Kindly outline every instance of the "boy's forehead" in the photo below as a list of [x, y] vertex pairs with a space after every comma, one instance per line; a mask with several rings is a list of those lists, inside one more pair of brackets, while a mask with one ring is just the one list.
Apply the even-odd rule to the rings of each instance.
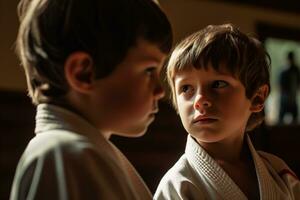
[[[196, 79], [198, 74], [197, 71], [201, 70], [203, 69], [197, 69], [193, 67], [188, 67], [181, 69], [175, 72], [174, 71], [173, 78], [174, 82], [176, 86], [176, 83], [179, 83], [183, 81], [189, 80]], [[204, 68], [203, 70], [205, 70]]]
[[197, 71], [203, 71], [208, 72], [208, 71], [212, 72], [217, 75], [223, 75], [228, 76], [228, 75], [232, 76], [234, 75], [230, 72], [229, 68], [225, 62], [219, 63], [217, 67], [216, 66], [214, 67], [210, 61], [206, 66], [195, 66], [191, 64], [190, 65], [186, 65], [180, 68], [173, 69], [173, 77], [176, 78], [181, 77], [187, 75], [193, 74]]
[[135, 45], [129, 48], [127, 52], [122, 61], [118, 64], [116, 68], [114, 69], [115, 73], [120, 72], [119, 74], [123, 76], [123, 73], [134, 73], [145, 67], [157, 67], [161, 69], [163, 65], [162, 65], [164, 60], [166, 56], [166, 54], [162, 52], [157, 44], [142, 39], [136, 41]]
[[147, 60], [155, 62], [160, 63], [163, 61], [166, 56], [166, 54], [161, 51], [158, 44], [151, 42], [148, 41], [140, 38], [141, 39], [137, 39], [136, 45], [129, 49], [127, 56], [131, 56], [137, 58], [141, 60]]

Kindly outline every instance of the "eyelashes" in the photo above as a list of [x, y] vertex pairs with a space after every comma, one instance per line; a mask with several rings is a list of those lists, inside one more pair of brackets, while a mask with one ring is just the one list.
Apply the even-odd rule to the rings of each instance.
[[[229, 85], [230, 84], [226, 81], [222, 80], [216, 80], [214, 81], [213, 81], [206, 86], [205, 85], [207, 91], [207, 89], [212, 91], [213, 92], [218, 92], [219, 90], [227, 88]], [[194, 94], [194, 90], [195, 91], [197, 86], [195, 86], [191, 84], [184, 84], [178, 88], [180, 89], [178, 90], [179, 94], [182, 94], [186, 96], [190, 96]]]
[[228, 86], [229, 85], [228, 82], [221, 80], [216, 80], [218, 81], [214, 81], [212, 84], [212, 88], [224, 88]]
[[148, 73], [146, 74], [150, 76], [154, 74], [152, 73], [155, 73], [157, 69], [157, 67], [152, 66], [154, 67], [149, 67], [145, 69], [145, 72]]
[[192, 88], [192, 86], [190, 85], [183, 85], [180, 90], [181, 92], [185, 93], [191, 90]]

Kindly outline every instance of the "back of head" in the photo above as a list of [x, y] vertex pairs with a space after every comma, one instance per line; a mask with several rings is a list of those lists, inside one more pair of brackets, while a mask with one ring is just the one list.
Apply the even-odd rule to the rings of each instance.
[[[167, 67], [167, 77], [170, 88], [172, 92], [172, 100], [175, 110], [177, 107], [176, 102], [176, 98], [174, 94], [174, 77], [178, 71], [183, 70], [189, 67], [193, 67], [198, 69], [207, 68], [210, 62], [212, 66], [217, 72], [221, 63], [224, 63], [228, 71], [235, 77], [239, 79], [244, 86], [246, 91], [246, 96], [249, 100], [261, 86], [265, 84], [270, 87], [269, 75], [270, 61], [268, 55], [259, 41], [241, 32], [237, 28], [230, 24], [225, 24], [223, 25], [210, 25], [203, 29], [189, 36], [177, 45], [170, 57]], [[263, 121], [263, 112], [259, 113], [253, 113], [248, 122], [247, 130], [251, 130]]]
[[287, 57], [288, 62], [289, 60], [289, 64], [293, 64], [294, 62], [294, 53], [295, 52], [292, 51], [288, 52]]
[[287, 56], [289, 60], [293, 60], [294, 58], [294, 53], [295, 52], [292, 51], [288, 52]]
[[46, 102], [63, 97], [68, 90], [68, 85], [65, 78], [64, 69], [64, 64], [69, 55], [75, 52], [82, 51], [88, 53], [92, 58], [97, 78], [102, 78], [110, 74], [126, 55], [129, 48], [134, 46], [138, 38], [144, 39], [157, 45], [161, 51], [166, 53], [171, 49], [172, 37], [171, 26], [165, 15], [156, 4], [151, 0], [45, 0], [21, 0], [19, 7], [19, 17], [21, 22], [17, 39], [17, 52], [20, 58], [26, 74], [27, 82], [30, 96], [35, 104]]

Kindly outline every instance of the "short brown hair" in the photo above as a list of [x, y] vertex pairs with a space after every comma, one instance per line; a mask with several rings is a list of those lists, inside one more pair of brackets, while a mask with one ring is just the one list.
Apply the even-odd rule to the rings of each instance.
[[64, 70], [64, 63], [68, 56], [77, 51], [82, 51], [88, 53], [92, 58], [97, 78], [102, 78], [110, 74], [115, 68], [124, 58], [129, 48], [134, 46], [139, 38], [144, 39], [157, 45], [163, 53], [168, 53], [172, 45], [172, 33], [170, 24], [166, 16], [152, 0], [39, 0], [21, 0], [19, 6], [19, 17], [21, 22], [16, 43], [16, 48], [18, 55], [25, 70], [29, 94], [35, 104], [47, 102], [51, 99], [62, 97], [68, 90], [68, 85], [65, 79]]
[[[167, 79], [170, 89], [172, 102], [176, 110], [177, 110], [176, 98], [174, 88], [174, 77], [177, 72], [191, 66], [198, 69], [207, 68], [209, 62], [211, 63], [213, 68], [218, 71], [219, 65], [224, 62], [227, 68], [233, 76], [238, 78], [244, 86], [246, 91], [246, 96], [249, 100], [262, 85], [266, 84], [270, 87], [269, 73], [270, 67], [270, 57], [258, 40], [243, 33], [234, 26], [230, 24], [225, 24], [223, 25], [210, 25], [203, 29], [189, 36], [177, 45], [170, 56], [167, 65]], [[249, 131], [259, 125], [264, 120], [264, 113], [263, 111], [259, 113], [253, 113], [249, 118], [246, 130]]]

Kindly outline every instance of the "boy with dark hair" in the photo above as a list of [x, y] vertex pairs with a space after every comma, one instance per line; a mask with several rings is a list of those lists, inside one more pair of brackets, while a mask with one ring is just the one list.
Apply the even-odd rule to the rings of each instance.
[[161, 181], [153, 199], [225, 199], [229, 200], [258, 199], [298, 199], [300, 195], [300, 184], [296, 176], [280, 158], [267, 153], [255, 150], [247, 133], [260, 124], [263, 119], [263, 107], [270, 90], [269, 77], [269, 58], [259, 41], [242, 33], [235, 27], [229, 24], [209, 26], [200, 31], [193, 34], [181, 42], [175, 49], [171, 55], [167, 67], [167, 79], [171, 89], [173, 105], [179, 114], [185, 129], [189, 133], [186, 146], [185, 153], [178, 161], [166, 174]]
[[29, 143], [19, 162], [12, 188], [10, 199], [151, 199], [151, 195], [148, 189], [134, 168], [126, 158], [109, 140], [112, 134], [129, 137], [138, 137], [145, 133], [149, 124], [154, 120], [154, 116], [158, 109], [158, 100], [163, 97], [164, 92], [159, 81], [161, 66], [165, 56], [170, 51], [172, 40], [171, 27], [165, 15], [153, 1], [145, 0], [22, 0], [19, 5], [20, 26], [17, 41], [17, 51], [26, 74], [29, 94], [37, 108], [35, 131], [36, 135]]

